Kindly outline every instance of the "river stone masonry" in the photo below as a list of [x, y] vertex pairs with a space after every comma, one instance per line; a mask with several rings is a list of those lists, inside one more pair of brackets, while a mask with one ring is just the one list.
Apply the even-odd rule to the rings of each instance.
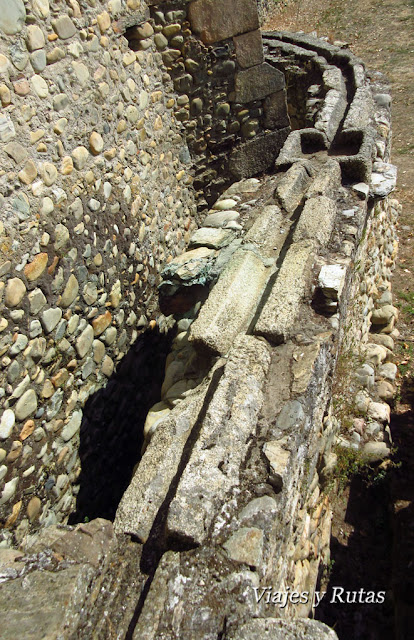
[[[392, 352], [397, 310], [392, 304], [390, 279], [397, 249], [395, 227], [400, 205], [390, 197], [397, 176], [390, 162], [390, 101], [383, 77], [367, 74], [362, 63], [347, 50], [303, 34], [267, 33], [260, 39], [256, 3], [208, 0], [145, 3], [138, 0], [76, 3], [13, 0], [2, 7], [0, 140], [3, 148], [0, 289], [2, 297], [1, 338], [0, 501], [3, 523], [0, 550], [5, 635], [16, 638], [16, 602], [25, 600], [24, 588], [29, 580], [33, 602], [51, 601], [47, 617], [37, 618], [37, 608], [18, 607], [26, 637], [41, 624], [47, 634], [66, 638], [119, 637], [163, 639], [285, 637], [336, 638], [334, 631], [308, 618], [321, 569], [328, 564], [332, 511], [323, 487], [335, 477], [335, 444], [356, 449], [371, 460], [381, 460], [390, 453], [389, 414], [396, 373]], [[116, 383], [126, 357], [145, 330], [164, 332], [174, 325], [176, 330], [158, 400], [147, 414], [134, 472], [112, 523], [100, 518], [71, 527], [67, 523], [81, 488], [80, 434], [86, 435], [85, 404]], [[351, 353], [361, 344], [351, 386], [353, 422], [345, 428], [332, 406], [332, 380], [344, 354]], [[254, 595], [265, 586], [308, 594], [306, 601], [276, 609]], [[89, 442], [89, 455], [103, 451], [102, 443]], [[66, 611], [64, 597], [74, 602]]]
[[[131, 346], [148, 327], [168, 328], [153, 292], [161, 280], [161, 270], [184, 250], [197, 223], [197, 204], [203, 206], [198, 188], [212, 184], [217, 193], [221, 180], [211, 181], [220, 173], [222, 182], [232, 182], [228, 150], [247, 158], [245, 147], [249, 139], [261, 139], [264, 146], [271, 132], [264, 125], [264, 103], [268, 96], [280, 95], [283, 119], [274, 123], [277, 151], [288, 135], [283, 73], [264, 63], [255, 2], [246, 0], [240, 24], [231, 24], [234, 6], [201, 1], [148, 4], [140, 0], [76, 3], [14, 2], [4, 4], [0, 53], [1, 84], [0, 138], [3, 156], [1, 176], [1, 283], [2, 305], [0, 351], [3, 380], [0, 389], [5, 417], [1, 424], [2, 465], [1, 514], [7, 531], [16, 530], [19, 539], [37, 527], [66, 521], [75, 508], [80, 465], [78, 453], [85, 403], [109, 380]], [[206, 34], [200, 29], [206, 14], [215, 16]], [[248, 74], [264, 81], [266, 86], [252, 86]], [[40, 509], [26, 512], [33, 498]]]

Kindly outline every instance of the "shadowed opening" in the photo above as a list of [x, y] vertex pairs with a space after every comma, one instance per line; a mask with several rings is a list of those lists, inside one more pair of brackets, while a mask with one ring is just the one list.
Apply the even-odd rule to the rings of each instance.
[[143, 430], [147, 414], [152, 405], [159, 401], [166, 360], [175, 332], [161, 333], [157, 330], [148, 330], [139, 337], [119, 364], [116, 371], [108, 381], [107, 385], [91, 396], [85, 406], [80, 431], [80, 440], [79, 453], [82, 469], [79, 478], [79, 491], [77, 499], [77, 508], [70, 518], [69, 523], [73, 524], [99, 517], [113, 520], [120, 500], [130, 481], [134, 467], [141, 458], [141, 449], [143, 442]]

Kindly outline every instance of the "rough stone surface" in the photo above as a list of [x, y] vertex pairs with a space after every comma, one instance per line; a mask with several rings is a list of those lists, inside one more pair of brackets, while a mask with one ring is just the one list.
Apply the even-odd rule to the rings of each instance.
[[223, 546], [232, 560], [249, 565], [249, 566], [260, 567], [263, 561], [263, 533], [260, 529], [244, 527], [240, 529], [230, 537]]
[[281, 90], [285, 87], [285, 79], [284, 74], [265, 62], [260, 65], [238, 72], [235, 79], [235, 94], [234, 101], [240, 103], [246, 103], [265, 98], [270, 95]]
[[[200, 544], [206, 539], [218, 504], [222, 504], [224, 499], [239, 482], [239, 465], [245, 455], [248, 438], [254, 431], [254, 426], [262, 401], [262, 386], [270, 361], [268, 349], [264, 343], [250, 336], [243, 336], [236, 340], [228, 358], [224, 372], [202, 424], [200, 434], [177, 488], [175, 496], [170, 506], [167, 522], [168, 532], [173, 536]], [[227, 470], [224, 475], [222, 469]]]
[[0, 28], [6, 35], [13, 35], [21, 31], [26, 17], [26, 12], [24, 4], [21, 0], [1, 0], [0, 5]]
[[231, 0], [228, 2], [219, 2], [216, 0], [199, 0], [191, 3], [189, 9], [189, 18], [192, 28], [196, 33], [200, 33], [202, 39], [205, 43], [212, 44], [236, 35], [257, 29], [259, 26], [257, 8], [254, 0]]
[[263, 63], [264, 59], [261, 31], [257, 30], [235, 37], [234, 42], [236, 53], [237, 63], [243, 68], [248, 68]]
[[286, 173], [282, 178], [279, 183], [276, 190], [277, 196], [284, 209], [289, 213], [293, 213], [301, 203], [305, 193], [311, 182], [311, 177], [305, 166], [301, 163], [295, 163]]
[[253, 317], [257, 305], [263, 292], [268, 275], [268, 270], [261, 259], [252, 252], [240, 249], [232, 257], [210, 294], [197, 319], [191, 327], [190, 340], [203, 344], [210, 349], [223, 354], [227, 352], [236, 336], [247, 329]]
[[[74, 565], [55, 573], [48, 571], [35, 570], [28, 575], [5, 583], [0, 591], [0, 605], [7, 623], [3, 621], [2, 627], [6, 638], [24, 637], [28, 640], [36, 640], [40, 633], [45, 637], [57, 637], [63, 633], [67, 634], [74, 630], [82, 601], [86, 595], [88, 587], [94, 574], [90, 567], [86, 565]], [[29, 589], [30, 598], [26, 597]]]
[[276, 342], [281, 342], [286, 340], [292, 329], [300, 310], [300, 305], [310, 280], [310, 269], [314, 247], [310, 241], [300, 241], [290, 247], [267, 300], [256, 323], [254, 331], [259, 335], [263, 335]]
[[252, 620], [227, 634], [228, 640], [251, 640], [259, 637], [265, 640], [337, 640], [337, 634], [326, 625], [318, 621], [312, 620], [303, 620], [297, 619], [293, 621], [288, 621], [270, 618]]
[[316, 240], [321, 247], [325, 247], [329, 243], [333, 228], [337, 209], [336, 204], [333, 200], [324, 196], [317, 196], [307, 200], [300, 217], [293, 237], [293, 242], [307, 239]]
[[288, 128], [284, 128], [258, 137], [245, 143], [231, 153], [229, 164], [229, 168], [232, 174], [238, 179], [259, 174], [272, 166], [289, 133]]

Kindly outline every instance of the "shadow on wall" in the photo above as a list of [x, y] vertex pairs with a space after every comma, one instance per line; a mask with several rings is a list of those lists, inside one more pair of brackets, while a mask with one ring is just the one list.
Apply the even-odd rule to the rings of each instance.
[[130, 481], [133, 469], [140, 458], [143, 439], [143, 429], [148, 411], [154, 403], [159, 402], [166, 358], [170, 350], [174, 331], [162, 335], [157, 329], [147, 331], [139, 337], [119, 364], [116, 371], [108, 381], [107, 385], [90, 397], [84, 408], [82, 424], [80, 430], [79, 454], [81, 462], [81, 473], [79, 477], [79, 489], [76, 511], [71, 515], [69, 523], [74, 524], [98, 517], [113, 520], [120, 500]]
[[[375, 468], [370, 483], [365, 475], [355, 475], [350, 484], [348, 502], [345, 498], [334, 507], [334, 519], [339, 515], [339, 521], [346, 523], [340, 528], [338, 537], [332, 534], [330, 547], [333, 567], [329, 578], [329, 584], [321, 589], [327, 593], [315, 611], [315, 618], [334, 628], [340, 640], [392, 640], [394, 636], [394, 615], [391, 592], [392, 584], [392, 533], [389, 512], [390, 474], [382, 475], [379, 468]], [[340, 512], [346, 504], [345, 516]], [[347, 527], [352, 526], [352, 531]]]

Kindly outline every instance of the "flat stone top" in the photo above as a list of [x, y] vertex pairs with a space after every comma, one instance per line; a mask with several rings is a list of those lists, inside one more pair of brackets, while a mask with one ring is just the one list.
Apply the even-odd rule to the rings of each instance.
[[195, 32], [200, 34], [201, 39], [207, 44], [212, 44], [231, 37], [244, 33], [255, 30], [259, 28], [259, 20], [257, 6], [255, 0], [216, 0], [197, 0], [196, 2], [192, 2], [189, 7], [189, 18], [192, 28]]

